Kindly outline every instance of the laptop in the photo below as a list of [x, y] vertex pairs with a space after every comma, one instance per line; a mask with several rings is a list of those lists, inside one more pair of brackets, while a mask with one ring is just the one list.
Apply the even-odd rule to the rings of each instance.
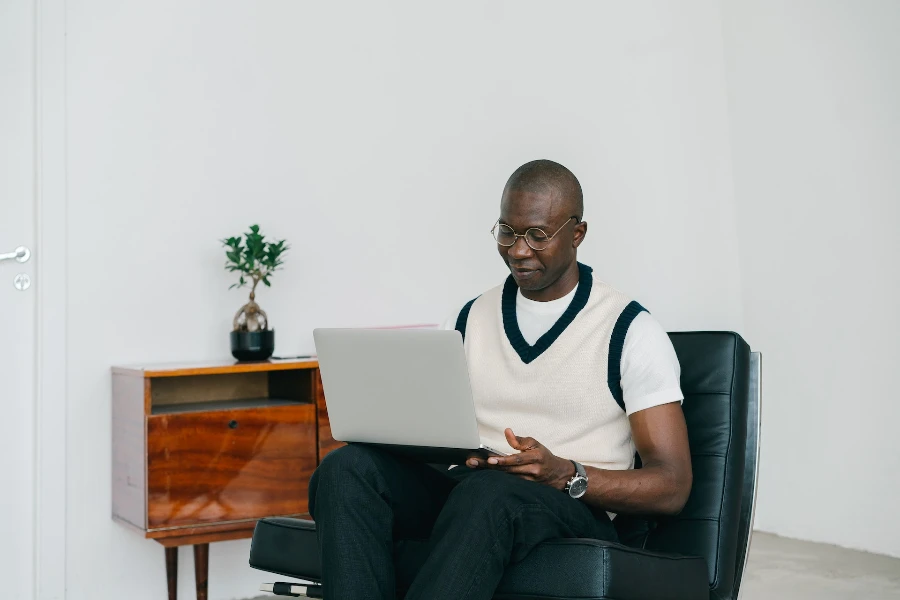
[[497, 444], [480, 438], [462, 338], [458, 331], [433, 329], [351, 329], [317, 328], [313, 332], [333, 438], [341, 442], [370, 444], [427, 463], [462, 464], [470, 456], [506, 455], [496, 449]]

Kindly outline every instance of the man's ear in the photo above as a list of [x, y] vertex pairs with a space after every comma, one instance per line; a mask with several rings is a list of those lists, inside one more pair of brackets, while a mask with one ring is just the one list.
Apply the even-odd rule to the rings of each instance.
[[581, 244], [587, 232], [588, 225], [585, 221], [581, 221], [576, 224], [574, 228], [573, 247], [576, 248]]

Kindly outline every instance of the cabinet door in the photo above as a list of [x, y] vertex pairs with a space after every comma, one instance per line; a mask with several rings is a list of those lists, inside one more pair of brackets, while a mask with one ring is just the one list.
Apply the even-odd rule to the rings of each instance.
[[307, 511], [308, 482], [316, 466], [317, 454], [314, 404], [294, 404], [284, 406], [161, 414], [148, 417], [147, 438], [148, 464], [148, 528], [155, 529], [254, 519], [266, 516], [299, 514]]
[[335, 440], [332, 436], [322, 383], [320, 372], [317, 368], [316, 373], [316, 386], [315, 391], [318, 414], [318, 424], [319, 462], [331, 451], [344, 445], [343, 443]]

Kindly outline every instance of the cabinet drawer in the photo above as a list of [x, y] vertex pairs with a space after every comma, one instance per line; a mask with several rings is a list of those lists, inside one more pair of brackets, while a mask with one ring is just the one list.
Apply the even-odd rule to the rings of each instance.
[[190, 526], [306, 512], [308, 483], [316, 466], [317, 452], [315, 404], [289, 404], [289, 405], [162, 414], [147, 417], [148, 503], [148, 529]]

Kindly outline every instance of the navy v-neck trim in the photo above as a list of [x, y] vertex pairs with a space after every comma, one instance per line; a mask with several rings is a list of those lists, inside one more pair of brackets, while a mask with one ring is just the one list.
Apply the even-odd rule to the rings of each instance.
[[501, 302], [501, 310], [504, 329], [508, 340], [524, 364], [528, 364], [533, 361], [549, 348], [573, 321], [580, 311], [586, 306], [592, 288], [592, 268], [578, 262], [579, 276], [578, 287], [572, 300], [564, 312], [553, 326], [537, 340], [532, 347], [524, 338], [519, 327], [516, 312], [516, 299], [518, 288], [511, 274], [504, 284]]

